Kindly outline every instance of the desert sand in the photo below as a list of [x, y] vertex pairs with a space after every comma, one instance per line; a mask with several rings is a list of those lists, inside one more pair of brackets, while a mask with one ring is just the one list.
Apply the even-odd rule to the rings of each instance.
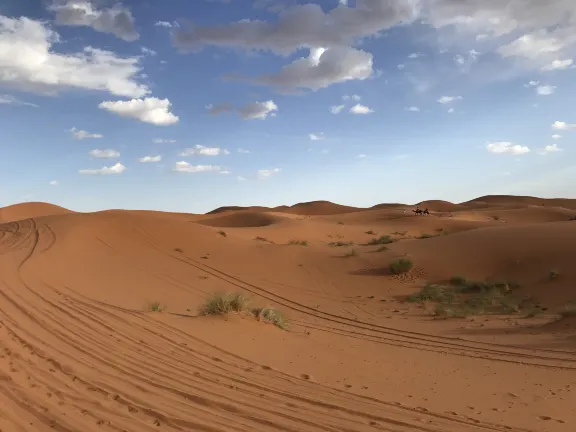
[[[382, 204], [365, 210], [323, 201], [278, 207], [224, 207], [203, 215], [115, 210], [83, 214], [45, 203], [24, 203], [0, 209], [0, 431], [395, 431], [449, 432], [454, 431], [576, 431], [576, 220], [576, 200], [502, 196], [486, 196], [460, 204], [430, 200], [419, 205], [430, 209], [431, 216], [413, 216], [414, 205]], [[284, 330], [246, 313], [204, 317], [197, 311], [216, 292], [242, 292], [257, 306], [272, 306], [285, 315], [288, 325]], [[449, 281], [455, 276], [503, 287], [492, 308], [459, 310], [477, 294], [463, 293], [464, 282]], [[414, 297], [429, 283], [458, 296], [456, 303]], [[414, 267], [403, 274], [393, 274], [388, 266], [397, 259], [409, 259]], [[386, 245], [369, 243], [382, 236], [390, 236]]]

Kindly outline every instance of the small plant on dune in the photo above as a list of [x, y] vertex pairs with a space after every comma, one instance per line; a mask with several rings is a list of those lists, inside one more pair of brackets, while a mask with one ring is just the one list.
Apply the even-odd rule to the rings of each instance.
[[424, 239], [436, 237], [439, 235], [435, 234], [431, 234], [423, 233], [425, 234], [421, 234], [417, 239]]
[[555, 280], [559, 278], [560, 274], [559, 270], [553, 269], [549, 271], [549, 279], [551, 280]]
[[395, 260], [391, 263], [390, 262], [389, 268], [390, 272], [396, 275], [402, 274], [406, 273], [411, 270], [413, 266], [413, 262], [409, 259], [405, 258], [402, 258]]
[[262, 241], [266, 242], [268, 241], [267, 239], [263, 237], [257, 236], [254, 240]]
[[309, 244], [309, 242], [304, 240], [291, 240], [289, 244], [292, 245], [308, 246]]
[[344, 222], [340, 221], [338, 221], [337, 224], [340, 225], [344, 225]]
[[498, 221], [502, 218], [499, 217], [501, 216], [496, 215], [492, 216], [492, 219], [496, 221]]
[[357, 254], [355, 249], [353, 249], [351, 250], [344, 255], [344, 257], [352, 257], [357, 256]]
[[434, 315], [443, 318], [465, 318], [471, 314], [471, 312], [469, 309], [456, 305], [449, 305], [439, 304], [435, 306]]
[[287, 325], [287, 322], [283, 314], [278, 310], [271, 307], [260, 307], [258, 308], [254, 308], [251, 310], [254, 316], [260, 321], [270, 323], [282, 329], [286, 329]]
[[376, 248], [376, 252], [381, 252], [385, 251], [389, 249], [387, 246], [380, 246], [377, 250]]
[[441, 303], [445, 303], [449, 304], [453, 302], [454, 298], [454, 294], [452, 290], [440, 285], [427, 284], [421, 291], [408, 297], [408, 302], [420, 302], [431, 301]]
[[374, 238], [368, 242], [368, 245], [383, 245], [393, 243], [393, 239], [388, 235], [384, 235], [386, 236], [381, 236], [377, 238]]
[[218, 235], [219, 234], [224, 237], [228, 236], [227, 235], [226, 232], [222, 231], [218, 231]]
[[180, 248], [175, 248], [172, 250], [179, 253], [183, 253], [183, 250]]
[[335, 241], [337, 242], [330, 242], [329, 245], [335, 247], [345, 247], [353, 245], [353, 242]]
[[147, 309], [152, 312], [162, 312], [167, 308], [159, 302], [155, 301], [152, 301], [154, 302], [151, 302], [147, 305]]
[[249, 301], [243, 294], [237, 293], [215, 293], [209, 298], [205, 304], [201, 306], [199, 311], [201, 315], [224, 315], [233, 312], [241, 312], [247, 310]]
[[370, 230], [368, 231], [366, 231], [365, 234], [371, 235], [375, 235], [376, 233], [374, 231]]

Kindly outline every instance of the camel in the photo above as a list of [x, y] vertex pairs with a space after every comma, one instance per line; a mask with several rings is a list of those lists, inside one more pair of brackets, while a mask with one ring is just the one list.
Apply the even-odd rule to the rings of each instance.
[[418, 208], [415, 210], [413, 210], [411, 211], [417, 215], [422, 215], [423, 211]]
[[430, 215], [428, 208], [426, 208], [423, 212], [422, 210], [422, 214], [425, 215]]

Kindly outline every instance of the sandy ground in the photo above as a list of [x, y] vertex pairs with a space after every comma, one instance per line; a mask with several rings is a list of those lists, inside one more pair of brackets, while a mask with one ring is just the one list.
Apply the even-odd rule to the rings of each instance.
[[[222, 208], [205, 215], [113, 210], [95, 213], [77, 213], [44, 203], [27, 203], [0, 209], [0, 431], [395, 431], [449, 432], [454, 431], [574, 431], [576, 427], [576, 318], [559, 315], [576, 300], [576, 220], [576, 200], [542, 200], [533, 197], [484, 197], [463, 204], [427, 201], [432, 216], [413, 216], [408, 205], [381, 205], [364, 210], [321, 202], [274, 208]], [[537, 305], [542, 313], [480, 314], [448, 320], [433, 315], [433, 304], [406, 302], [427, 283], [443, 283], [456, 274], [474, 280], [514, 280], [517, 294]], [[284, 312], [290, 324], [286, 331], [248, 316], [204, 317], [197, 310], [214, 292], [242, 292], [256, 305], [272, 306]], [[390, 274], [388, 264], [396, 258], [411, 258], [415, 268], [400, 277]], [[395, 241], [382, 250], [368, 241], [389, 234]], [[161, 302], [164, 312], [150, 312], [150, 302]], [[329, 243], [340, 241], [352, 245], [336, 247]], [[295, 240], [308, 242], [307, 246], [289, 244]]]

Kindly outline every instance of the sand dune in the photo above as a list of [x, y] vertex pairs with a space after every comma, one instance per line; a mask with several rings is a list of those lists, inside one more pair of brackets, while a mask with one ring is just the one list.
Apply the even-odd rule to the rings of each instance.
[[25, 203], [12, 205], [0, 209], [0, 223], [21, 220], [41, 216], [65, 214], [71, 212], [70, 210], [51, 204], [40, 202], [27, 202]]
[[[7, 222], [0, 224], [0, 430], [13, 431], [197, 431], [497, 431], [573, 431], [576, 415], [576, 324], [569, 312], [575, 296], [576, 224], [566, 206], [533, 207], [502, 199], [499, 203], [445, 210], [431, 216], [402, 215], [403, 206], [392, 205], [360, 210], [327, 202], [304, 203], [289, 208], [227, 209], [203, 215], [117, 210], [93, 213], [75, 213], [47, 204], [13, 206], [0, 211]], [[542, 307], [542, 313], [485, 314], [445, 320], [432, 316], [426, 304], [405, 302], [407, 296], [420, 290], [426, 282], [441, 283], [455, 274], [473, 280], [514, 280], [516, 295]], [[272, 306], [284, 312], [290, 324], [288, 331], [257, 321], [251, 314], [205, 317], [196, 312], [209, 296], [217, 291], [245, 293], [255, 306]], [[415, 268], [400, 276], [391, 275], [387, 266], [397, 258], [411, 258]], [[383, 235], [396, 241], [385, 245], [370, 243]], [[150, 311], [155, 301], [163, 312]]]

